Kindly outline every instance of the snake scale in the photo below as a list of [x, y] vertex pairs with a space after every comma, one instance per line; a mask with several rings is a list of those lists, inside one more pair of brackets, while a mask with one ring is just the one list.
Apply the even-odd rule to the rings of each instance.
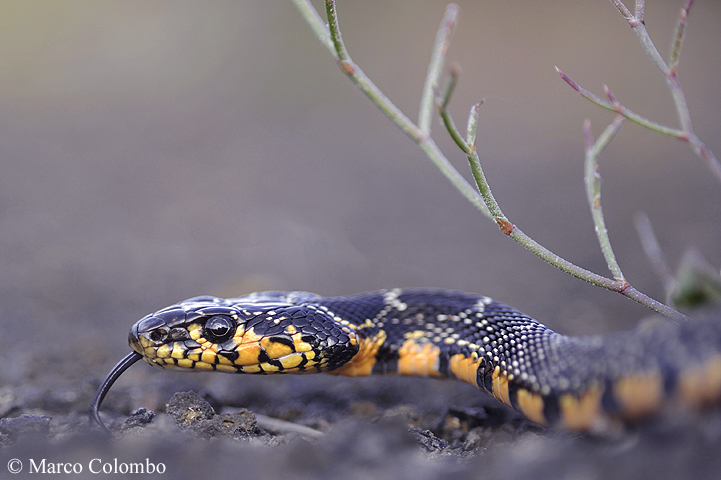
[[341, 297], [327, 298], [304, 292], [264, 292], [228, 299], [205, 296], [188, 299], [144, 317], [133, 326], [128, 338], [132, 351], [113, 368], [98, 390], [91, 406], [91, 415], [102, 427], [98, 409], [109, 388], [128, 367], [140, 359], [162, 369], [199, 370], [254, 374], [297, 373], [326, 373], [350, 376], [393, 374], [456, 378], [481, 389], [538, 424], [581, 431], [603, 431], [612, 425], [646, 416], [668, 407], [694, 409], [716, 402], [721, 398], [721, 324], [711, 320], [643, 325], [631, 330], [603, 335], [576, 337], [560, 335], [527, 315], [487, 297], [457, 291], [422, 289], [393, 289]]

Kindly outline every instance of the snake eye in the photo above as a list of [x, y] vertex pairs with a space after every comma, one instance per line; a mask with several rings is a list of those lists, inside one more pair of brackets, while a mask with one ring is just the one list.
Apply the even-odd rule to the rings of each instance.
[[235, 323], [230, 317], [223, 315], [215, 315], [208, 319], [204, 328], [204, 336], [209, 340], [215, 343], [221, 343], [229, 339], [233, 335]]

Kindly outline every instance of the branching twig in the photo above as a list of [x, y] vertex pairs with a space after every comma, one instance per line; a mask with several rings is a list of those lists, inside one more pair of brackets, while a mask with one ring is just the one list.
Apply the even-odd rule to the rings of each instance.
[[343, 43], [340, 33], [335, 7], [335, 2], [331, 0], [326, 1], [326, 9], [328, 13], [328, 28], [308, 0], [293, 0], [303, 16], [317, 35], [323, 31], [326, 36], [321, 42], [331, 53], [338, 62], [342, 70], [371, 100], [397, 126], [420, 146], [423, 151], [462, 195], [485, 215], [490, 215], [481, 197], [454, 167], [449, 162], [431, 138], [425, 134], [384, 95], [351, 59]]
[[[325, 0], [328, 23], [328, 31], [307, 0], [293, 0], [316, 34], [328, 35], [329, 39], [323, 39], [322, 43], [327, 47], [332, 44], [334, 57], [338, 60], [341, 69], [399, 128], [416, 142], [459, 191], [487, 216], [495, 221], [502, 232], [550, 264], [580, 279], [622, 294], [671, 319], [682, 320], [686, 317], [667, 306], [639, 292], [626, 282], [609, 279], [574, 265], [545, 248], [526, 235], [508, 220], [493, 197], [483, 172], [475, 146], [476, 131], [479, 105], [472, 107], [465, 141], [459, 133], [446, 107], [458, 77], [458, 71], [454, 69], [444, 94], [436, 100], [443, 121], [454, 140], [467, 155], [480, 195], [471, 187], [440, 151], [430, 136], [424, 106], [420, 107], [419, 122], [423, 123], [426, 129], [416, 126], [380, 91], [351, 59], [341, 37], [334, 0]], [[438, 32], [434, 55], [436, 66], [430, 65], [424, 95], [437, 84], [438, 62], [443, 62], [450, 33], [450, 18], [454, 24], [458, 8], [446, 9], [446, 16], [440, 30], [449, 29], [448, 33]]]
[[635, 14], [631, 13], [621, 0], [610, 0], [624, 17], [637, 36], [644, 51], [654, 64], [663, 74], [672, 97], [681, 128], [676, 129], [658, 124], [647, 119], [616, 103], [606, 101], [588, 91], [580, 86], [557, 68], [558, 72], [567, 83], [584, 97], [603, 108], [619, 113], [631, 121], [658, 133], [689, 143], [694, 153], [704, 161], [715, 176], [721, 182], [721, 164], [710, 149], [703, 143], [693, 131], [690, 114], [683, 90], [677, 76], [678, 63], [689, 12], [694, 0], [689, 0], [681, 10], [676, 26], [668, 65], [655, 46], [646, 29], [644, 20], [645, 0], [636, 0]]
[[597, 237], [608, 266], [616, 281], [625, 282], [622, 272], [613, 252], [607, 230], [601, 206], [600, 181], [600, 175], [598, 169], [598, 157], [622, 127], [624, 118], [620, 115], [607, 127], [594, 143], [590, 127], [590, 120], [584, 121], [584, 132], [586, 140], [585, 165], [585, 181], [587, 197], [591, 210]]
[[[550, 251], [525, 234], [506, 217], [492, 194], [481, 165], [475, 144], [477, 121], [479, 104], [472, 107], [467, 128], [467, 140], [463, 141], [446, 107], [450, 100], [448, 94], [452, 92], [453, 88], [447, 88], [444, 97], [439, 98], [437, 102], [442, 120], [452, 137], [467, 156], [475, 180], [480, 192], [494, 219], [502, 232], [548, 263], [573, 276], [593, 284], [622, 294], [669, 318], [679, 321], [687, 319], [684, 315], [636, 290], [620, 274], [618, 280], [612, 280], [575, 265]], [[605, 145], [599, 147], [599, 154]], [[605, 139], [600, 139], [599, 144], [603, 143]], [[451, 80], [450, 85], [457, 80]], [[610, 141], [609, 137], [606, 142]]]

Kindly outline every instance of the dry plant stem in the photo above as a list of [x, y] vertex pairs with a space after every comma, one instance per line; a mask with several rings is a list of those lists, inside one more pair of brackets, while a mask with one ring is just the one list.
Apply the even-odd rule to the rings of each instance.
[[338, 59], [333, 43], [331, 40], [329, 30], [327, 26], [309, 0], [293, 0], [294, 4], [311, 28], [317, 38], [326, 48], [337, 61]]
[[668, 68], [665, 62], [653, 43], [645, 27], [645, 23], [643, 19], [643, 14], [645, 7], [645, 0], [636, 1], [636, 15], [632, 14], [623, 3], [621, 0], [610, 0], [624, 17], [636, 34], [643, 49], [657, 67], [665, 75]]
[[677, 22], [669, 60], [669, 71], [675, 72], [677, 69], [681, 48], [683, 41], [690, 8], [693, 0], [690, 0], [686, 5], [684, 9], [682, 9]]
[[[602, 276], [578, 266], [555, 254], [535, 241], [510, 222], [503, 213], [492, 193], [482, 168], [475, 144], [479, 104], [472, 106], [467, 129], [467, 142], [462, 139], [460, 134], [457, 130], [447, 107], [450, 100], [449, 96], [445, 95], [437, 100], [440, 115], [443, 122], [452, 137], [467, 156], [477, 186], [494, 219], [502, 232], [548, 263], [573, 276], [592, 284], [620, 293], [657, 312], [675, 321], [686, 321], [687, 317], [664, 304], [640, 292], [633, 287], [619, 274], [620, 279], [614, 280]], [[599, 140], [598, 153], [612, 140], [613, 134], [609, 133]], [[452, 77], [444, 93], [448, 94], [454, 91], [452, 85], [455, 81]]]
[[644, 23], [645, 4], [645, 0], [636, 0], [636, 1], [635, 9], [636, 17], [640, 22]]
[[308, 0], [293, 0], [300, 12], [324, 45], [338, 62], [341, 69], [371, 100], [395, 124], [419, 146], [440, 171], [463, 196], [486, 216], [490, 215], [481, 197], [445, 157], [430, 136], [425, 134], [384, 95], [351, 59], [343, 43], [340, 33], [334, 1], [326, 1], [326, 9], [328, 16], [328, 27], [323, 21]]
[[598, 158], [607, 145], [611, 142], [622, 126], [624, 119], [621, 115], [617, 115], [615, 119], [594, 142], [591, 132], [589, 119], [584, 122], [584, 132], [586, 140], [585, 165], [585, 173], [584, 178], [587, 197], [592, 214], [595, 230], [601, 249], [610, 271], [616, 280], [624, 282], [624, 276], [613, 252], [607, 230], [601, 205], [600, 178], [598, 163]]
[[677, 283], [665, 258], [662, 250], [655, 235], [649, 218], [644, 213], [637, 213], [634, 219], [634, 223], [644, 251], [656, 274], [660, 278], [668, 297], [676, 287]]
[[416, 141], [422, 140], [425, 135], [380, 91], [351, 59], [343, 42], [338, 24], [334, 0], [326, 0], [326, 8], [331, 39], [341, 68], [367, 96], [376, 99], [374, 102], [401, 130]]
[[419, 111], [418, 128], [427, 135], [430, 135], [432, 118], [433, 119], [435, 90], [438, 88], [439, 80], [443, 70], [445, 59], [450, 43], [452, 34], [456, 24], [459, 11], [458, 5], [451, 4], [446, 7], [445, 13], [438, 31], [436, 37], [435, 43], [421, 97], [421, 103]]
[[557, 72], [561, 77], [565, 81], [582, 96], [593, 103], [607, 110], [618, 113], [622, 115], [629, 120], [643, 127], [660, 134], [675, 138], [679, 138], [684, 134], [681, 130], [661, 125], [645, 118], [625, 107], [619, 104], [615, 104], [601, 98], [579, 85], [557, 67], [555, 67]]
[[[441, 171], [464, 196], [486, 216], [495, 220], [503, 232], [547, 262], [583, 280], [622, 294], [671, 319], [682, 320], [686, 317], [672, 309], [642, 294], [625, 282], [618, 282], [598, 275], [574, 265], [549, 251], [527, 236], [505, 218], [494, 199], [488, 207], [482, 195], [478, 194], [449, 162], [431, 138], [409, 120], [388, 98], [383, 95], [358, 66], [353, 63], [343, 43], [339, 28], [335, 2], [331, 0], [325, 1], [328, 21], [328, 30], [308, 0], [293, 0], [317, 36], [322, 36], [321, 41], [336, 59], [342, 71], [405, 133], [414, 140]], [[473, 147], [473, 155], [469, 156], [475, 158], [480, 176], [484, 178], [482, 191], [487, 189], [491, 198], [490, 191], [480, 168], [480, 163]], [[469, 125], [469, 137], [475, 139], [475, 129]], [[495, 210], [497, 215], [491, 215], [490, 206]], [[426, 84], [433, 83], [427, 80]]]
[[651, 130], [689, 143], [694, 153], [704, 161], [717, 179], [721, 182], [721, 164], [714, 154], [695, 134], [692, 127], [690, 115], [684, 93], [677, 76], [677, 70], [680, 53], [690, 9], [693, 4], [693, 0], [688, 0], [681, 10], [675, 29], [671, 52], [668, 64], [664, 61], [647, 32], [643, 18], [645, 7], [645, 0], [636, 0], [635, 14], [631, 13], [621, 0], [611, 0], [612, 4], [619, 10], [635, 33], [644, 51], [664, 76], [675, 106], [681, 129], [675, 129], [657, 124], [619, 105], [614, 105], [603, 100], [580, 87], [557, 69], [563, 78], [584, 97], [604, 108], [620, 113], [630, 120]]

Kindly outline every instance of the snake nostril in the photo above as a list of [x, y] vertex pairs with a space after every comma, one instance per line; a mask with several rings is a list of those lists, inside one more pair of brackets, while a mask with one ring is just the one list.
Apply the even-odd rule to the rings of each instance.
[[155, 329], [149, 333], [149, 338], [154, 342], [160, 342], [164, 341], [167, 337], [168, 333], [166, 329]]

